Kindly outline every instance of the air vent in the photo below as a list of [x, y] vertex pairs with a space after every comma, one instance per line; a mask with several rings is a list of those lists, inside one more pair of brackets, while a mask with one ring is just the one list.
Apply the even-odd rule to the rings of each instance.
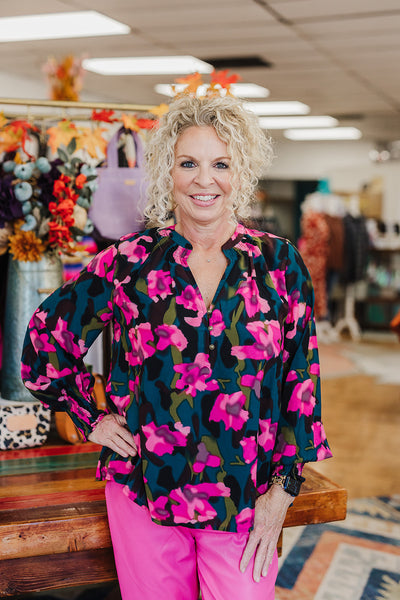
[[269, 68], [269, 69], [273, 67], [273, 63], [270, 62], [258, 56], [242, 56], [238, 57], [230, 57], [214, 58], [202, 59], [206, 62], [210, 64], [217, 70], [233, 69], [234, 70], [242, 68]]
[[365, 119], [365, 115], [361, 113], [334, 114], [330, 113], [331, 115], [339, 121], [361, 121]]

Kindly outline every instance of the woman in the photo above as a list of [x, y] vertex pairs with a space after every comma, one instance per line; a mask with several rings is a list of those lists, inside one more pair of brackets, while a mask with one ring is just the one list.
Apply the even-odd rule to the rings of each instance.
[[[313, 314], [313, 292], [309, 275], [296, 249], [286, 240], [246, 229], [240, 222], [246, 216], [257, 179], [271, 157], [271, 145], [251, 114], [235, 98], [182, 98], [174, 101], [149, 142], [146, 155], [149, 175], [148, 230], [130, 235], [98, 254], [74, 282], [69, 282], [47, 299], [31, 318], [23, 355], [23, 380], [33, 394], [57, 410], [66, 410], [86, 438], [103, 445], [98, 476], [107, 480], [106, 495], [109, 520], [122, 598], [143, 600], [158, 598], [197, 600], [199, 580], [203, 599], [273, 599], [277, 568], [276, 544], [287, 510], [300, 488], [303, 463], [331, 456], [320, 419], [319, 366]], [[108, 322], [113, 322], [112, 364], [107, 386], [108, 414], [97, 410], [91, 395], [93, 380], [82, 363], [87, 349]], [[173, 211], [177, 226], [164, 226]]]

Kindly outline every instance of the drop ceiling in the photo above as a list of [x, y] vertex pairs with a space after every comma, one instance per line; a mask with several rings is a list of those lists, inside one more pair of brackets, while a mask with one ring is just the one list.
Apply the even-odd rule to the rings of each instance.
[[[43, 81], [42, 66], [49, 56], [61, 57], [70, 53], [92, 57], [190, 54], [204, 60], [258, 57], [272, 66], [232, 68], [247, 82], [253, 82], [270, 89], [269, 100], [298, 100], [311, 106], [311, 115], [329, 115], [339, 118], [339, 125], [359, 127], [365, 139], [377, 142], [388, 142], [400, 138], [400, 0], [88, 0], [14, 0], [0, 0], [0, 16], [83, 10], [96, 10], [130, 26], [131, 34], [118, 36], [26, 42], [0, 43], [0, 82], [2, 73], [25, 79], [24, 97], [30, 97], [30, 82]], [[103, 76], [88, 72], [85, 76], [82, 99], [150, 104], [158, 104], [166, 99], [153, 91], [155, 83], [171, 83], [171, 76]], [[9, 90], [2, 88], [0, 97], [10, 96]]]

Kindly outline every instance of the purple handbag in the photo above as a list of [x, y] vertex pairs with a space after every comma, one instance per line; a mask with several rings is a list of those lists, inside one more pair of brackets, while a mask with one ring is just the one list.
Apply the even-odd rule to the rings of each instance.
[[110, 140], [107, 147], [106, 165], [97, 169], [98, 175], [98, 187], [93, 196], [89, 216], [100, 235], [104, 238], [111, 240], [116, 240], [128, 233], [144, 230], [144, 218], [143, 213], [146, 202], [144, 180], [144, 157], [143, 146], [139, 136], [136, 132], [131, 132], [136, 148], [136, 167], [120, 167], [118, 163], [118, 140], [124, 129], [120, 128]]

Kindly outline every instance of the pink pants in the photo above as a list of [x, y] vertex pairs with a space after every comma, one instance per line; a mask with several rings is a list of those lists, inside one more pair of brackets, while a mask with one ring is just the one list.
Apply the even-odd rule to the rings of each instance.
[[203, 600], [273, 600], [278, 567], [276, 551], [268, 573], [258, 584], [252, 578], [253, 560], [244, 574], [239, 571], [239, 563], [248, 537], [248, 533], [236, 533], [206, 530], [197, 530], [179, 526], [159, 526], [152, 521], [147, 510], [137, 505], [125, 496], [122, 485], [109, 480], [106, 486], [106, 496], [108, 516], [119, 582], [123, 600], [155, 600], [162, 597], [168, 600], [197, 600], [199, 595], [199, 583]]

